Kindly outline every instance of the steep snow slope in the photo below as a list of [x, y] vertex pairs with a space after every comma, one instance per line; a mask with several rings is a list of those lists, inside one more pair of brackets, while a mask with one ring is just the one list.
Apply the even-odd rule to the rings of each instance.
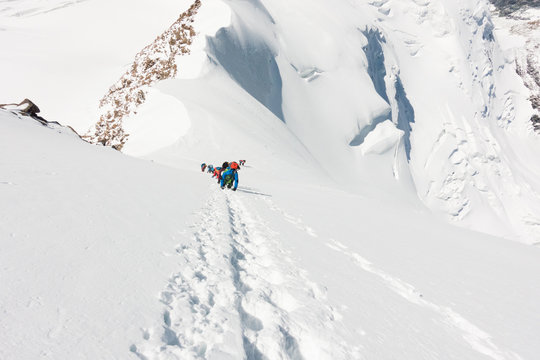
[[[90, 146], [58, 129], [49, 129], [31, 120], [0, 112], [0, 161], [4, 170], [0, 182], [0, 195], [6, 206], [0, 209], [0, 279], [2, 283], [0, 357], [7, 360], [43, 357], [57, 359], [89, 358], [194, 359], [534, 359], [540, 350], [536, 335], [540, 330], [540, 319], [536, 310], [539, 298], [540, 251], [536, 248], [446, 225], [404, 197], [390, 196], [377, 186], [367, 184], [363, 195], [341, 191], [323, 177], [298, 174], [271, 176], [255, 157], [240, 172], [240, 187], [237, 192], [221, 191], [207, 173], [178, 170], [127, 157], [108, 149]], [[194, 168], [188, 160], [175, 165]]]
[[[197, 182], [199, 174], [171, 169], [123, 156], [114, 150], [92, 146], [83, 142], [69, 131], [47, 128], [27, 117], [19, 118], [0, 109], [0, 162], [2, 168], [0, 183], [0, 198], [3, 205], [0, 211], [0, 282], [2, 286], [0, 298], [1, 359], [35, 359], [40, 357], [57, 359], [94, 358], [125, 358], [131, 340], [139, 336], [141, 327], [158, 315], [160, 307], [154, 296], [166, 283], [166, 277], [177, 267], [173, 249], [181, 240], [190, 212], [199, 207], [199, 198], [205, 196], [206, 186]], [[189, 189], [181, 185], [186, 181], [190, 183]]]
[[[174, 111], [170, 125], [155, 122], [154, 113], [142, 107], [142, 112], [124, 121], [125, 130], [132, 135], [124, 151], [137, 155], [174, 144], [169, 154], [209, 154], [208, 135], [216, 124], [204, 129], [198, 125], [212, 112], [223, 139], [230, 138], [229, 118], [221, 115], [222, 110], [214, 98], [223, 98], [222, 89], [241, 87], [243, 91], [227, 102], [233, 106], [257, 101], [269, 111], [265, 121], [283, 122], [323, 169], [348, 188], [362, 189], [364, 183], [377, 183], [393, 194], [405, 191], [419, 196], [428, 207], [467, 227], [533, 244], [540, 240], [540, 197], [536, 190], [540, 185], [540, 163], [534, 159], [540, 148], [540, 139], [532, 130], [529, 120], [533, 112], [528, 99], [528, 91], [515, 71], [513, 58], [500, 49], [494, 34], [487, 1], [431, 2], [414, 1], [334, 2], [330, 12], [323, 1], [225, 1], [213, 0], [204, 2], [194, 22], [198, 36], [192, 53], [179, 59], [178, 79], [156, 88], [155, 98], [183, 111]], [[259, 121], [239, 106], [234, 119], [244, 118], [250, 123], [244, 129], [257, 128]], [[161, 134], [168, 134], [166, 143], [148, 140], [146, 133], [155, 123]], [[215, 149], [229, 155], [236, 142], [224, 140]], [[264, 144], [254, 144], [243, 150], [248, 154], [265, 150]], [[191, 111], [184, 106], [195, 101], [203, 111]], [[250, 132], [234, 130], [234, 137], [252, 137]], [[193, 99], [191, 88], [205, 89]], [[220, 16], [224, 5], [232, 16]], [[149, 98], [147, 108], [154, 106]]]
[[[540, 239], [540, 199], [538, 193], [540, 165], [535, 159], [540, 146], [529, 120], [533, 114], [528, 98], [530, 93], [516, 73], [514, 55], [500, 47], [501, 32], [494, 33], [487, 0], [425, 1], [416, 0], [334, 1], [329, 11], [327, 2], [319, 0], [290, 2], [279, 0], [205, 0], [192, 23], [197, 34], [190, 48], [191, 54], [175, 58], [178, 71], [175, 80], [150, 88], [143, 105], [122, 123], [130, 139], [124, 151], [141, 157], [159, 151], [156, 160], [188, 158], [204, 161], [218, 151], [224, 156], [241, 157], [277, 150], [260, 135], [269, 124], [279, 122], [286, 124], [278, 138], [297, 138], [301, 144], [287, 146], [287, 158], [296, 159], [292, 163], [315, 162], [348, 188], [362, 189], [365, 183], [381, 183], [394, 194], [404, 191], [421, 199], [429, 208], [464, 226], [533, 244]], [[84, 2], [26, 1], [2, 6], [0, 39], [10, 51], [2, 52], [1, 77], [6, 85], [0, 91], [4, 102], [30, 97], [42, 107], [45, 116], [69, 123], [83, 133], [99, 116], [98, 101], [130, 65], [134, 55], [167, 28], [193, 1], [132, 2], [92, 0]], [[248, 149], [237, 149], [230, 136], [252, 139]], [[268, 158], [267, 164], [279, 164], [281, 153]], [[94, 18], [102, 19], [96, 28]]]
[[[466, 226], [532, 243], [538, 242], [538, 139], [530, 130], [528, 92], [514, 72], [513, 58], [499, 49], [485, 1], [400, 0], [354, 1], [326, 1], [237, 0], [205, 0], [193, 23], [198, 33], [189, 55], [177, 58], [178, 76], [150, 87], [146, 101], [123, 124], [130, 135], [124, 151], [171, 167], [134, 159], [108, 149], [90, 146], [70, 135], [0, 111], [0, 197], [8, 206], [0, 208], [0, 313], [0, 359], [38, 358], [252, 359], [535, 359], [538, 353], [540, 249], [445, 224], [420, 205], [417, 195], [429, 206]], [[18, 18], [14, 11], [3, 11], [0, 38], [13, 51], [1, 52], [5, 96], [30, 97], [43, 107], [46, 117], [76, 125], [97, 116], [97, 101], [130, 65], [129, 60], [188, 8], [192, 2], [72, 2], [28, 0], [17, 4], [33, 10]], [[221, 191], [209, 176], [196, 170], [200, 162], [214, 163], [246, 157], [249, 164], [240, 171], [241, 186], [236, 193]], [[113, 27], [126, 30], [121, 39], [108, 42]], [[99, 16], [102, 29], [92, 26]], [[53, 64], [44, 71], [44, 59]]]
[[540, 132], [540, 73], [538, 69], [540, 62], [540, 55], [538, 50], [540, 47], [540, 9], [523, 7], [524, 8], [505, 15], [503, 11], [493, 18], [497, 26], [495, 31], [503, 48], [515, 59], [516, 66], [516, 70], [523, 79], [525, 86], [530, 90], [529, 99], [536, 112], [531, 118], [531, 122], [537, 133]]

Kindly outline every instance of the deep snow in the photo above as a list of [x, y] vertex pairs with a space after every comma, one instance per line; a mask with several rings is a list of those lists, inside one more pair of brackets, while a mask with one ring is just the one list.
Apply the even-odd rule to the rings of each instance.
[[0, 352], [1, 359], [44, 358], [134, 358], [279, 359], [398, 359], [534, 359], [539, 350], [536, 338], [540, 322], [536, 308], [539, 295], [540, 249], [446, 225], [418, 205], [379, 194], [376, 187], [362, 195], [345, 192], [321, 177], [295, 176], [269, 177], [254, 157], [240, 172], [240, 187], [236, 193], [221, 190], [207, 172], [202, 174], [195, 163], [183, 171], [127, 157], [113, 150], [92, 146], [59, 129], [49, 129], [32, 120], [0, 112], [2, 177], [0, 187], [3, 204], [0, 216], [2, 305]]
[[[220, 149], [222, 156], [238, 156], [228, 143], [208, 138], [245, 137], [250, 141], [261, 120], [266, 123], [279, 119], [286, 126], [282, 132], [296, 138], [304, 159], [308, 158], [349, 188], [362, 189], [364, 183], [384, 183], [388, 191], [410, 193], [442, 217], [458, 225], [531, 244], [540, 241], [540, 195], [534, 190], [540, 186], [540, 168], [535, 156], [540, 150], [540, 138], [532, 131], [530, 93], [516, 72], [517, 43], [508, 40], [507, 29], [494, 27], [487, 0], [433, 1], [413, 0], [335, 1], [330, 12], [324, 0], [283, 1], [205, 0], [192, 23], [197, 33], [189, 55], [177, 57], [178, 73], [173, 85], [158, 84], [150, 88], [146, 102], [122, 124], [129, 136], [124, 152], [141, 157], [158, 151], [166, 158], [208, 158], [209, 148]], [[5, 85], [0, 90], [4, 103], [28, 97], [41, 106], [45, 118], [69, 124], [83, 134], [99, 119], [98, 101], [131, 65], [134, 56], [164, 30], [193, 2], [187, 0], [152, 2], [146, 0], [109, 2], [105, 1], [24, 0], [15, 4], [8, 2], [0, 8], [0, 41], [7, 50], [0, 55], [0, 77]], [[234, 120], [250, 124], [232, 133], [231, 119], [221, 119], [221, 113], [235, 104], [243, 104], [234, 109]], [[253, 107], [243, 108], [244, 104], [255, 102], [270, 112], [253, 118]], [[243, 151], [253, 153], [267, 152], [269, 145], [254, 144]], [[376, 127], [389, 119], [395, 131]], [[235, 92], [234, 100], [222, 101], [230, 90]], [[200, 92], [195, 100], [190, 92], [192, 87]], [[363, 144], [381, 144], [370, 150]], [[209, 128], [201, 125], [212, 119]]]
[[[122, 124], [130, 135], [122, 153], [85, 143], [59, 126], [46, 127], [28, 118], [0, 110], [0, 199], [5, 206], [0, 208], [0, 359], [99, 359], [536, 359], [539, 353], [540, 248], [534, 246], [540, 239], [540, 187], [539, 138], [530, 129], [529, 91], [515, 72], [512, 38], [493, 25], [486, 1], [399, 0], [345, 1], [299, 0], [205, 0], [195, 18], [196, 35], [189, 55], [177, 57], [178, 76], [150, 87], [144, 104]], [[11, 103], [28, 96], [42, 108], [44, 117], [71, 125], [83, 133], [98, 117], [97, 101], [131, 64], [134, 55], [170, 25], [192, 1], [24, 1], [0, 4], [0, 40], [2, 45], [0, 97]], [[223, 191], [198, 165], [245, 158], [238, 192]]]
[[[535, 189], [540, 187], [540, 166], [535, 156], [540, 150], [540, 138], [534, 133], [529, 119], [533, 112], [527, 99], [530, 93], [516, 72], [513, 54], [505, 43], [506, 35], [494, 29], [487, 1], [462, 1], [457, 3], [412, 1], [334, 2], [331, 12], [325, 11], [327, 5], [320, 1], [290, 3], [278, 0], [259, 2], [209, 0], [203, 3], [194, 23], [198, 33], [191, 54], [178, 58], [179, 76], [153, 86], [150, 103], [160, 103], [165, 98], [173, 111], [168, 124], [154, 120], [161, 113], [144, 110], [124, 120], [124, 127], [131, 136], [124, 148], [126, 153], [157, 160], [196, 156], [203, 160], [218, 152], [227, 157], [247, 157], [237, 151], [241, 143], [245, 153], [271, 160], [265, 167], [273, 165], [283, 157], [282, 148], [291, 149], [289, 157], [301, 156], [303, 168], [319, 167], [348, 189], [362, 193], [365, 183], [376, 183], [394, 196], [418, 196], [432, 211], [461, 226], [531, 244], [540, 241], [540, 196]], [[276, 120], [284, 124], [277, 139], [293, 138], [300, 146], [289, 143], [284, 147], [259, 139], [267, 123], [280, 128]], [[158, 136], [147, 136], [149, 127], [158, 130], [167, 141], [157, 141]]]

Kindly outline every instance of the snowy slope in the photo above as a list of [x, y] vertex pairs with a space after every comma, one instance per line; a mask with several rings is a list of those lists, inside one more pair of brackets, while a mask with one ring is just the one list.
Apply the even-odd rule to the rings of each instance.
[[504, 50], [515, 60], [516, 66], [516, 70], [522, 78], [525, 85], [529, 91], [529, 99], [536, 112], [531, 118], [532, 124], [536, 132], [540, 132], [540, 74], [538, 70], [540, 59], [540, 55], [538, 51], [540, 47], [540, 9], [536, 8], [529, 8], [525, 6], [521, 9], [507, 14], [504, 9], [493, 18], [496, 25], [495, 31], [500, 41], [499, 42]]
[[[130, 138], [123, 151], [140, 157], [158, 151], [155, 161], [176, 162], [183, 157], [205, 162], [217, 152], [226, 157], [249, 157], [243, 154], [274, 152], [279, 141], [258, 137], [270, 123], [283, 122], [285, 126], [279, 137], [289, 143], [286, 157], [297, 167], [299, 162], [316, 162], [337, 181], [350, 188], [362, 189], [365, 183], [384, 183], [387, 191], [419, 197], [431, 210], [462, 226], [533, 244], [540, 240], [540, 199], [538, 193], [540, 166], [535, 159], [540, 145], [529, 120], [534, 113], [528, 100], [530, 92], [515, 71], [515, 54], [509, 50], [504, 32], [494, 30], [487, 0], [465, 0], [456, 2], [408, 0], [334, 1], [330, 12], [325, 1], [264, 1], [206, 0], [192, 22], [196, 33], [189, 54], [175, 58], [179, 73], [167, 84], [157, 83], [151, 87], [142, 106], [121, 124]], [[131, 65], [134, 56], [176, 20], [193, 2], [189, 1], [132, 2], [28, 0], [2, 5], [0, 39], [10, 51], [2, 52], [0, 76], [7, 85], [0, 89], [0, 95], [7, 103], [29, 97], [42, 107], [44, 117], [72, 125], [83, 134], [102, 114], [97, 102]], [[240, 152], [227, 139], [230, 135], [254, 142]], [[279, 162], [283, 155], [268, 158], [267, 164]], [[102, 19], [96, 28], [94, 18]], [[291, 137], [300, 141], [292, 146]]]
[[[535, 190], [540, 186], [540, 164], [534, 159], [540, 148], [540, 139], [533, 131], [529, 120], [533, 112], [528, 100], [529, 92], [515, 71], [514, 58], [498, 45], [487, 1], [433, 2], [412, 1], [336, 2], [328, 13], [325, 3], [316, 1], [290, 3], [278, 0], [258, 2], [212, 0], [204, 2], [193, 23], [198, 33], [191, 54], [178, 58], [178, 77], [164, 85], [158, 84], [140, 113], [124, 120], [123, 125], [131, 137], [123, 151], [137, 155], [148, 154], [162, 147], [173, 146], [166, 156], [210, 155], [218, 150], [229, 157], [235, 142], [215, 142], [214, 130], [222, 138], [252, 136], [250, 130], [260, 125], [251, 112], [236, 106], [235, 121], [242, 118], [251, 124], [239, 132], [227, 116], [222, 116], [227, 106], [257, 102], [268, 110], [265, 121], [283, 122], [325, 172], [348, 188], [362, 189], [365, 183], [378, 183], [394, 194], [405, 192], [419, 197], [428, 207], [462, 226], [534, 244], [540, 239], [540, 196]], [[181, 108], [170, 116], [170, 124], [156, 123], [159, 113], [146, 110], [154, 103], [167, 104], [167, 108]], [[217, 99], [227, 98], [222, 89], [239, 87], [244, 90], [222, 104]], [[259, 143], [244, 149], [248, 154], [266, 151], [265, 144]], [[208, 127], [201, 127], [210, 112], [217, 121]], [[155, 136], [152, 141], [148, 135], [150, 128], [167, 136]], [[232, 16], [220, 16], [225, 5]], [[195, 101], [199, 110], [189, 109]]]
[[[192, 20], [196, 33], [189, 52], [175, 58], [176, 76], [147, 86], [144, 102], [120, 124], [130, 136], [122, 151], [140, 160], [106, 148], [89, 145], [60, 127], [45, 127], [31, 119], [0, 110], [0, 198], [5, 206], [0, 208], [0, 359], [125, 359], [537, 359], [540, 349], [536, 336], [540, 331], [540, 248], [531, 245], [540, 241], [540, 172], [538, 135], [531, 131], [529, 91], [515, 72], [513, 53], [508, 50], [506, 33], [494, 30], [487, 1], [397, 0], [349, 1], [296, 0], [204, 0]], [[31, 98], [41, 107], [44, 116], [83, 131], [99, 118], [98, 100], [131, 69], [134, 56], [170, 26], [193, 1], [24, 1], [0, 3], [1, 55], [2, 103]], [[197, 170], [200, 162], [213, 163], [245, 157], [238, 192], [222, 191], [210, 176]]]
[[[67, 131], [47, 128], [28, 118], [18, 118], [0, 110], [0, 140], [1, 164], [0, 197], [2, 201], [0, 220], [0, 282], [2, 286], [0, 298], [1, 359], [74, 358], [125, 358], [130, 339], [137, 338], [142, 327], [161, 311], [155, 295], [165, 284], [167, 275], [175, 269], [174, 248], [181, 240], [190, 212], [199, 206], [199, 197], [204, 196], [206, 188], [197, 184], [198, 174], [180, 171], [125, 157], [113, 150], [89, 145]], [[180, 185], [188, 179], [192, 185], [188, 189]]]
[[372, 188], [363, 195], [341, 191], [321, 177], [269, 177], [256, 158], [240, 171], [241, 188], [235, 193], [220, 190], [208, 174], [170, 168], [126, 157], [112, 150], [91, 146], [60, 130], [47, 128], [31, 120], [0, 112], [2, 176], [0, 190], [5, 207], [0, 212], [0, 277], [4, 288], [0, 295], [2, 337], [0, 341], [1, 359], [51, 358], [232, 359], [534, 359], [540, 350], [537, 340], [540, 322], [536, 308], [539, 299], [540, 249], [448, 226], [405, 198], [398, 200]]

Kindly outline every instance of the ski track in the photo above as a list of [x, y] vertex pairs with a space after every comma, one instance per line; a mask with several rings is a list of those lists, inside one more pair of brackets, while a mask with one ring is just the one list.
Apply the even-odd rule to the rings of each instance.
[[343, 254], [353, 260], [361, 269], [374, 275], [380, 278], [388, 288], [406, 300], [412, 303], [428, 309], [436, 313], [442, 318], [444, 322], [461, 332], [462, 336], [465, 340], [474, 350], [495, 360], [517, 360], [522, 359], [519, 355], [511, 351], [500, 349], [492, 340], [490, 335], [479, 328], [464, 317], [449, 307], [438, 305], [423, 298], [423, 295], [412, 285], [377, 268], [370, 262], [363, 257], [356, 253], [349, 251], [347, 247], [338, 241], [331, 239], [326, 245], [333, 250]]
[[[228, 193], [213, 188], [211, 197], [198, 215], [199, 220], [194, 226], [192, 242], [177, 249], [182, 265], [180, 271], [172, 275], [166, 288], [159, 296], [165, 307], [161, 326], [141, 330], [143, 339], [137, 344], [133, 344], [129, 349], [142, 360], [165, 359], [242, 359], [252, 360], [275, 359], [360, 359], [360, 348], [349, 345], [338, 335], [340, 315], [326, 300], [325, 292], [308, 279], [306, 271], [296, 267], [288, 252], [281, 245], [277, 234], [252, 210], [253, 206], [248, 209], [242, 200], [249, 199], [268, 201], [263, 197]], [[281, 212], [286, 220], [312, 236], [317, 235], [299, 219]]]
[[280, 214], [281, 214], [286, 221], [292, 224], [299, 230], [306, 233], [312, 237], [317, 238], [318, 236], [317, 232], [311, 227], [305, 224], [301, 218], [292, 215], [278, 207], [271, 200], [267, 198], [262, 198], [268, 205], [271, 210]]

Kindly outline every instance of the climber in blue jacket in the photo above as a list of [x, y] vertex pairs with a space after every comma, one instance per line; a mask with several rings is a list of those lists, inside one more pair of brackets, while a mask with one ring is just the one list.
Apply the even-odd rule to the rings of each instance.
[[[236, 192], [238, 185], [238, 171], [239, 167], [237, 163], [235, 162], [231, 162], [226, 170], [221, 175], [221, 179], [220, 186], [221, 184], [221, 189], [224, 189], [226, 185], [229, 189], [233, 186], [232, 190]], [[234, 188], [233, 185], [233, 181], [234, 183]]]

